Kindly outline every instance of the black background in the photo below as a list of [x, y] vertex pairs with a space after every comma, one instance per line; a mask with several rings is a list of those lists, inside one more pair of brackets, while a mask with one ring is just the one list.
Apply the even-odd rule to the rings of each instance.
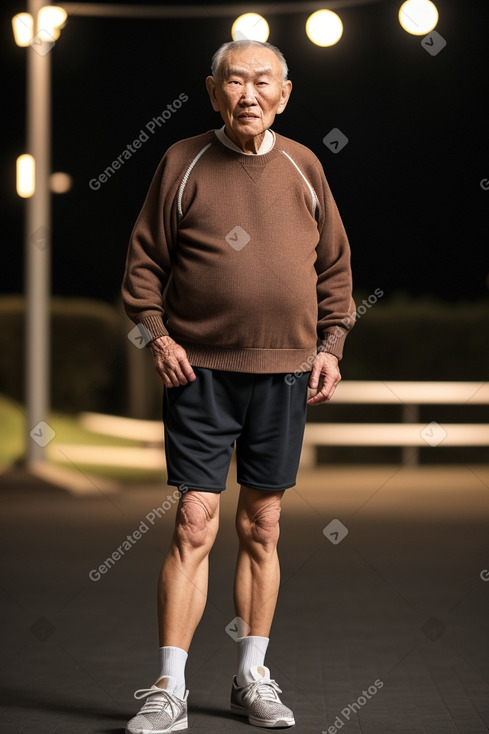
[[[486, 148], [487, 3], [437, 0], [440, 17], [437, 29], [448, 45], [434, 57], [426, 52], [419, 37], [404, 32], [397, 21], [399, 2], [388, 1], [337, 10], [344, 23], [343, 37], [335, 47], [319, 49], [306, 38], [304, 27], [309, 12], [267, 17], [272, 30], [268, 40], [281, 48], [287, 59], [294, 88], [286, 113], [276, 118], [273, 129], [310, 147], [321, 160], [350, 237], [355, 290], [370, 293], [379, 287], [387, 295], [400, 290], [412, 295], [434, 294], [450, 302], [488, 296], [488, 252], [485, 222], [489, 193], [479, 182], [489, 177]], [[212, 111], [204, 84], [212, 54], [221, 43], [229, 39], [233, 17], [165, 20], [103, 19], [71, 16], [52, 52], [53, 100], [53, 170], [72, 174], [75, 184], [68, 194], [53, 195], [53, 294], [84, 296], [115, 302], [119, 294], [128, 239], [155, 169], [166, 148], [175, 141], [221, 125], [220, 117]], [[23, 291], [23, 217], [25, 202], [15, 194], [15, 160], [25, 149], [25, 73], [27, 51], [14, 45], [10, 16], [26, 9], [22, 2], [2, 3], [1, 49], [3, 74], [2, 197], [3, 245], [2, 292]], [[98, 176], [139, 134], [140, 130], [183, 92], [190, 99], [97, 191], [90, 190], [89, 180]], [[322, 142], [323, 137], [336, 126], [350, 139], [347, 146], [335, 155]]]

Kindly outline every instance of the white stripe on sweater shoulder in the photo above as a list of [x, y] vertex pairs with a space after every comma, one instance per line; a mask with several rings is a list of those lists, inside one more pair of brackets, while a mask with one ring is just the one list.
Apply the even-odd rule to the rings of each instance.
[[282, 149], [277, 149], [284, 155], [288, 158], [297, 170], [302, 177], [308, 187], [311, 194], [312, 200], [313, 215], [315, 216], [318, 202], [318, 198], [316, 193], [314, 189], [300, 168], [290, 155]]
[[212, 144], [212, 142], [210, 142], [200, 150], [198, 154], [194, 158], [187, 169], [185, 173], [179, 188], [178, 193], [177, 202], [178, 220], [182, 219], [183, 215], [182, 206], [181, 207], [182, 202], [183, 192], [188, 179], [191, 172], [193, 168], [201, 157]]

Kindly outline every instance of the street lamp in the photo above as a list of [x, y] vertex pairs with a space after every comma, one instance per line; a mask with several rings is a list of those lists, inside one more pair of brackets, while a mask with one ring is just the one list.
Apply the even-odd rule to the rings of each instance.
[[27, 154], [19, 158], [17, 164], [17, 192], [26, 199], [25, 256], [26, 327], [26, 373], [25, 394], [27, 425], [27, 443], [26, 460], [27, 468], [31, 470], [45, 459], [45, 447], [55, 433], [46, 422], [50, 405], [50, 263], [51, 221], [49, 180], [50, 176], [51, 136], [50, 52], [67, 18], [67, 13], [63, 8], [43, 5], [42, 0], [28, 0], [28, 13], [18, 13], [12, 20], [15, 41], [19, 46], [28, 48], [27, 67]]

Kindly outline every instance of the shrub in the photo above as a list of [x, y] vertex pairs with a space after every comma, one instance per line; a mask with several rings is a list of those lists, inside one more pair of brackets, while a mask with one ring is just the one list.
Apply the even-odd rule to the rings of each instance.
[[[123, 340], [121, 333], [121, 318], [116, 309], [102, 302], [87, 299], [52, 297], [51, 302], [51, 405], [56, 410], [73, 413], [83, 410], [94, 410], [117, 412], [120, 408], [123, 390], [124, 370]], [[2, 392], [20, 402], [24, 401], [25, 361], [25, 297], [13, 295], [0, 297], [0, 383]]]

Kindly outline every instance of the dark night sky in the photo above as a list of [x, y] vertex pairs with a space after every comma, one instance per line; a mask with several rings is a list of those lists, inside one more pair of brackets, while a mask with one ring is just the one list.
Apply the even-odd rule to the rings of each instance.
[[[388, 1], [339, 11], [344, 23], [344, 34], [338, 45], [325, 50], [310, 44], [303, 29], [307, 14], [267, 17], [271, 26], [270, 42], [279, 46], [287, 57], [294, 88], [287, 110], [276, 121], [273, 129], [310, 147], [321, 160], [350, 237], [355, 288], [369, 293], [380, 287], [387, 295], [400, 289], [415, 295], [431, 293], [450, 301], [487, 297], [489, 264], [485, 221], [489, 195], [479, 182], [488, 177], [486, 97], [487, 2], [438, 0], [440, 19], [437, 29], [448, 45], [434, 57], [421, 48], [420, 38], [406, 34], [396, 21], [399, 2]], [[94, 297], [113, 302], [118, 298], [128, 238], [155, 169], [166, 148], [177, 140], [221, 125], [220, 118], [211, 110], [204, 84], [213, 51], [229, 38], [232, 19], [164, 20], [117, 20], [71, 17], [52, 53], [53, 73], [53, 169], [69, 172], [75, 180], [71, 193], [53, 196], [53, 290], [54, 294]], [[24, 91], [26, 50], [15, 47], [10, 24], [11, 15], [26, 9], [22, 2], [3, 2], [1, 49], [3, 76], [2, 195], [3, 247], [10, 266], [1, 274], [2, 292], [20, 292], [23, 287], [23, 203], [15, 194], [15, 159], [24, 149], [25, 123]], [[190, 99], [97, 191], [90, 190], [89, 180], [97, 176], [139, 135], [139, 130], [183, 92]], [[348, 145], [334, 156], [321, 141], [336, 126], [350, 139]]]

